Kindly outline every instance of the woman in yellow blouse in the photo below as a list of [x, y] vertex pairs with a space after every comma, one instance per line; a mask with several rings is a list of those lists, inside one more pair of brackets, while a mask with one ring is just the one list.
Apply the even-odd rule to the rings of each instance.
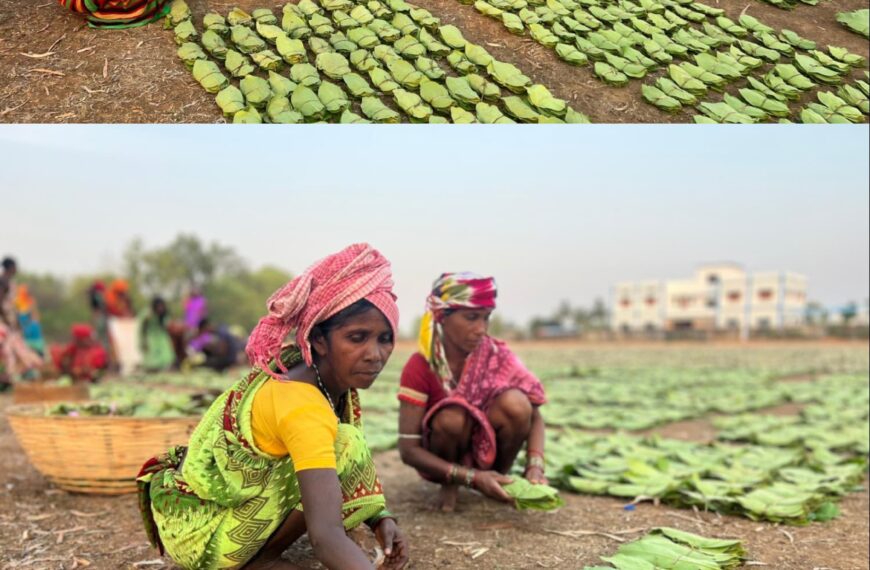
[[[296, 567], [280, 558], [282, 552], [307, 531], [316, 556], [327, 568], [346, 570], [370, 569], [374, 566], [363, 551], [344, 532], [364, 522], [372, 528], [386, 555], [385, 568], [403, 568], [408, 560], [407, 545], [386, 505], [370, 453], [361, 431], [358, 389], [370, 388], [392, 352], [398, 316], [389, 262], [367, 244], [357, 244], [322, 260], [269, 298], [269, 313], [252, 333], [246, 350], [255, 368], [213, 404], [185, 447], [172, 448], [166, 455], [148, 460], [140, 474], [140, 502], [151, 543], [165, 551], [183, 568], [287, 569]], [[296, 344], [282, 349], [283, 338], [295, 329]]]

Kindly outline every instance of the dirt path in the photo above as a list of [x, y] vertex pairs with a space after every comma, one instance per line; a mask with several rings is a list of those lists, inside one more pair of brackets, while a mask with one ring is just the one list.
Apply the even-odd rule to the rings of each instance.
[[[842, 502], [843, 516], [833, 522], [800, 528], [784, 528], [743, 519], [642, 504], [633, 511], [623, 510], [624, 502], [617, 499], [566, 495], [567, 506], [556, 513], [521, 513], [486, 500], [472, 493], [463, 493], [458, 512], [450, 515], [431, 510], [437, 487], [421, 481], [411, 469], [401, 464], [396, 451], [379, 454], [376, 460], [391, 506], [411, 540], [414, 569], [458, 568], [487, 570], [540, 568], [579, 569], [613, 552], [619, 543], [598, 534], [577, 539], [555, 534], [549, 531], [589, 530], [608, 533], [633, 531], [618, 537], [633, 538], [649, 527], [667, 525], [711, 536], [738, 537], [745, 540], [752, 561], [766, 562], [768, 568], [855, 570], [868, 568], [868, 515], [870, 503], [866, 492], [851, 495]], [[10, 400], [8, 394], [0, 397], [0, 455], [3, 459], [0, 486], [0, 569], [101, 569], [168, 568], [146, 544], [134, 496], [102, 497], [69, 494], [52, 488], [29, 464], [2, 415]], [[304, 539], [287, 553], [290, 558], [308, 568], [320, 568]]]
[[[80, 19], [48, 0], [23, 8], [22, 0], [0, 0], [0, 122], [99, 123], [210, 123], [224, 120], [210, 95], [200, 88], [175, 55], [176, 45], [160, 24], [124, 31], [93, 31]], [[641, 81], [634, 81], [624, 89], [612, 88], [595, 79], [589, 67], [577, 69], [559, 60], [554, 52], [525, 37], [513, 36], [499, 23], [454, 0], [416, 0], [445, 22], [459, 25], [468, 39], [485, 46], [498, 58], [515, 63], [535, 81], [549, 86], [556, 96], [566, 99], [597, 123], [689, 122], [690, 114], [668, 115], [645, 103], [640, 96]], [[756, 0], [710, 0], [711, 5], [723, 8], [735, 20], [744, 9], [773, 27], [787, 27], [810, 39], [845, 47], [851, 51], [868, 55], [868, 41], [841, 28], [834, 20], [835, 12], [865, 7], [865, 0], [825, 0], [818, 6], [799, 5], [794, 11], [784, 11]], [[218, 1], [188, 0], [198, 17], [208, 8], [225, 13], [235, 5], [248, 9], [271, 4], [257, 0]]]

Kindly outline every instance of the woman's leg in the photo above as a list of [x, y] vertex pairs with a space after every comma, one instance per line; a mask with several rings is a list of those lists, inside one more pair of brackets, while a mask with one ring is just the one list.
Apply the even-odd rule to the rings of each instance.
[[502, 473], [507, 473], [513, 464], [522, 446], [528, 438], [531, 430], [533, 411], [532, 404], [522, 390], [510, 389], [499, 395], [490, 406], [487, 414], [490, 422], [496, 433], [497, 453], [493, 469]]
[[283, 552], [306, 532], [306, 526], [303, 512], [294, 509], [286, 518], [282, 524], [272, 535], [255, 557], [244, 566], [244, 570], [299, 570], [300, 567], [280, 558]]
[[[467, 413], [461, 408], [457, 406], [447, 406], [435, 415], [430, 422], [430, 432], [428, 442], [428, 450], [448, 462], [456, 463], [470, 450], [472, 423]], [[446, 512], [454, 511], [458, 495], [458, 486], [444, 484], [441, 488], [439, 499], [439, 508]]]

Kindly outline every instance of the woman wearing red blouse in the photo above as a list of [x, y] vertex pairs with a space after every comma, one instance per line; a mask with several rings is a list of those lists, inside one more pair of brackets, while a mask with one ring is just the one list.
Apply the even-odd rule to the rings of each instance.
[[524, 443], [527, 448], [525, 477], [535, 483], [544, 482], [544, 451], [545, 427], [539, 408], [546, 400], [542, 384], [503, 343], [487, 335], [490, 315], [495, 307], [496, 289], [494, 278], [468, 273], [444, 273], [433, 285], [420, 331], [420, 351], [412, 356], [403, 369], [398, 397], [400, 401], [399, 449], [403, 462], [415, 468], [426, 479], [441, 483], [440, 508], [446, 511], [454, 510], [460, 485], [476, 489], [488, 497], [505, 502], [512, 501], [501, 486], [511, 481], [507, 475]]

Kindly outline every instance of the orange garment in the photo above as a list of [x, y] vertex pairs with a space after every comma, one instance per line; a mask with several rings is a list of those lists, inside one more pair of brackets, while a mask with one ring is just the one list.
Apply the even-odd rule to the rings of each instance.
[[114, 316], [132, 316], [132, 310], [129, 304], [129, 285], [124, 279], [115, 279], [111, 284], [105, 295], [105, 301], [108, 313]]
[[30, 293], [26, 284], [18, 284], [15, 302], [16, 308], [19, 313], [28, 313], [35, 303], [34, 299]]
[[336, 469], [335, 444], [338, 427], [338, 420], [325, 397], [317, 387], [300, 381], [280, 381], [270, 378], [259, 389], [254, 398], [251, 423], [255, 446], [264, 452], [277, 457], [290, 455], [296, 471], [321, 468]]

